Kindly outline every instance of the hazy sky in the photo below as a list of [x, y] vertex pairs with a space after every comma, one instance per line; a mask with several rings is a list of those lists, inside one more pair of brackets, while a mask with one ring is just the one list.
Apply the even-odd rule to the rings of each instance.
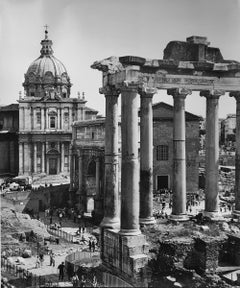
[[[224, 58], [240, 61], [240, 0], [90, 0], [0, 0], [0, 82], [1, 86], [0, 105], [17, 102], [19, 90], [23, 91], [22, 83], [28, 67], [40, 54], [41, 47], [40, 42], [44, 37], [44, 25], [49, 24], [49, 37], [53, 42], [54, 56], [63, 62], [73, 83], [71, 97], [77, 97], [77, 91], [84, 92], [88, 101], [87, 105], [98, 110], [103, 114], [105, 109], [105, 98], [97, 92], [101, 86], [101, 72], [91, 69], [90, 65], [95, 61], [112, 56], [134, 55], [149, 58], [162, 59], [164, 49], [169, 41], [174, 40], [184, 41], [188, 37], [194, 35], [207, 36], [213, 47], [219, 47]], [[205, 116], [205, 99], [194, 93], [186, 98], [186, 110], [196, 114]], [[227, 113], [235, 113], [235, 100], [225, 95], [220, 101], [219, 115], [224, 118]], [[166, 91], [162, 91], [154, 97], [154, 102], [164, 101], [172, 105], [172, 97], [166, 95]]]

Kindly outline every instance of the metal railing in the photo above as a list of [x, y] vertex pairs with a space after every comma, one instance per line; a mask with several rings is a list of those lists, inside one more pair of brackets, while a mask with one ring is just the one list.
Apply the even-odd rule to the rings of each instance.
[[54, 228], [50, 225], [46, 225], [46, 228], [48, 232], [54, 235], [62, 238], [69, 242], [73, 242], [75, 237], [75, 236], [62, 230], [61, 228], [58, 229]]
[[57, 282], [52, 283], [52, 281], [43, 276], [39, 276], [33, 273], [28, 270], [23, 268], [16, 264], [9, 262], [5, 257], [1, 257], [1, 270], [9, 273], [13, 275], [18, 279], [22, 279], [24, 281], [25, 287], [58, 287], [59, 283]]

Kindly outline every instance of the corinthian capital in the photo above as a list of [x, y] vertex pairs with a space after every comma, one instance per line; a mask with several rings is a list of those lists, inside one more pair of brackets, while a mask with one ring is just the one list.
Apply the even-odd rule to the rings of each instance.
[[173, 89], [168, 89], [167, 92], [168, 95], [172, 95], [174, 97], [180, 97], [184, 98], [188, 95], [191, 95], [192, 94], [192, 90], [191, 89], [183, 88], [171, 88]]
[[153, 87], [144, 86], [140, 88], [139, 87], [138, 92], [141, 96], [142, 97], [147, 98], [151, 97], [149, 98], [153, 97], [153, 95], [157, 93], [157, 89]]
[[106, 96], [119, 96], [120, 92], [121, 92], [120, 89], [116, 88], [117, 87], [110, 85], [106, 85], [108, 86], [105, 86], [99, 89], [99, 93], [102, 94], [104, 94]]
[[214, 90], [204, 90], [200, 91], [200, 96], [203, 96], [207, 98], [217, 99], [221, 96], [225, 94], [225, 91], [223, 90], [218, 90], [212, 89]]

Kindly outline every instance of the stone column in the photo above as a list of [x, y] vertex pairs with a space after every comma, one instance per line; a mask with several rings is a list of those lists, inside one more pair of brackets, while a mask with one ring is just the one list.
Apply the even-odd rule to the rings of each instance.
[[105, 157], [104, 190], [104, 217], [101, 223], [101, 227], [106, 228], [120, 228], [120, 210], [119, 206], [118, 185], [118, 98], [120, 91], [111, 86], [107, 86], [99, 90], [101, 94], [105, 94], [106, 101], [105, 110], [106, 108], [105, 131]]
[[22, 175], [23, 173], [23, 143], [20, 142], [19, 145], [19, 175]]
[[155, 219], [153, 216], [153, 123], [152, 100], [152, 96], [156, 93], [156, 89], [152, 88], [145, 88], [140, 90], [139, 92], [141, 96], [140, 107], [140, 216], [139, 220], [141, 225], [148, 225], [156, 223]]
[[219, 171], [218, 173], [219, 157], [219, 132], [218, 113], [219, 97], [225, 93], [219, 90], [213, 90], [211, 91], [201, 91], [200, 96], [206, 97], [206, 159], [205, 163], [206, 167], [205, 174], [206, 175], [205, 182], [205, 208], [204, 215], [211, 218], [215, 218], [218, 217], [219, 205], [218, 193], [219, 189], [218, 185]]
[[72, 125], [73, 121], [72, 114], [72, 107], [69, 107], [68, 112], [69, 110], [69, 130], [72, 131]]
[[137, 235], [141, 234], [139, 227], [139, 183], [140, 179], [138, 153], [138, 103], [137, 86], [126, 83], [126, 86], [122, 88], [121, 95], [122, 104], [121, 107], [122, 120], [121, 124], [122, 146], [121, 188], [121, 227], [120, 234], [129, 235]]
[[78, 168], [79, 166], [78, 174], [79, 172], [78, 179], [78, 190], [77, 194], [81, 194], [82, 189], [83, 175], [83, 158], [80, 151], [79, 150], [78, 157]]
[[171, 219], [178, 221], [184, 221], [188, 219], [186, 212], [186, 143], [186, 139], [185, 132], [186, 128], [185, 117], [185, 99], [188, 94], [191, 94], [191, 90], [181, 88], [179, 89], [170, 89], [167, 91], [168, 95], [172, 95], [174, 100], [173, 117], [173, 176], [173, 205]]
[[99, 197], [100, 189], [100, 161], [99, 157], [96, 157], [96, 197]]
[[41, 159], [42, 157], [41, 161], [42, 169], [42, 173], [45, 173], [45, 144], [46, 143], [42, 142], [42, 155]]
[[44, 130], [45, 128], [45, 121], [44, 112], [44, 108], [41, 108], [41, 130]]
[[70, 191], [74, 190], [73, 189], [73, 183], [74, 179], [73, 172], [74, 174], [73, 169], [73, 160], [74, 162], [73, 153], [73, 149], [71, 145], [70, 150], [70, 163], [69, 161], [70, 169]]
[[60, 130], [60, 120], [61, 122], [60, 113], [60, 108], [57, 108], [57, 129]]
[[236, 91], [238, 92], [231, 92], [230, 95], [231, 97], [235, 97], [236, 101], [236, 143], [235, 162], [235, 210], [233, 211], [233, 215], [238, 217], [239, 219], [240, 217], [240, 91]]
[[33, 143], [34, 151], [34, 157], [33, 164], [34, 162], [33, 166], [34, 164], [34, 170], [33, 168], [34, 173], [37, 173], [37, 143], [35, 143], [37, 142]]
[[64, 142], [62, 142], [61, 145], [61, 172], [64, 172]]

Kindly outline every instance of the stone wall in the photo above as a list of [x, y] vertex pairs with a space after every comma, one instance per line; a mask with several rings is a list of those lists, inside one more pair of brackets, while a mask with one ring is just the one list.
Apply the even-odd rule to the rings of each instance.
[[[157, 175], [169, 175], [169, 180], [170, 189], [172, 189], [172, 182], [173, 160], [173, 121], [160, 121], [158, 122], [154, 122], [153, 145], [154, 145], [153, 164], [153, 171], [154, 179], [153, 188], [155, 192], [157, 189]], [[199, 170], [198, 172], [199, 162], [199, 157], [198, 153], [199, 151], [199, 123], [196, 121], [190, 121], [186, 123], [186, 172], [187, 182], [186, 180], [187, 188], [187, 192], [197, 192], [199, 179], [198, 178]], [[169, 159], [166, 161], [157, 161], [157, 152], [156, 147], [159, 145], [167, 145], [169, 148]]]
[[156, 255], [152, 257], [151, 264], [152, 270], [156, 273], [168, 274], [176, 269], [180, 269], [184, 268], [192, 270], [195, 269], [197, 272], [202, 273], [205, 271], [215, 271], [218, 266], [221, 248], [223, 243], [227, 242], [227, 239], [223, 237], [210, 237], [198, 238], [194, 239], [190, 237], [175, 237], [170, 239], [160, 240], [159, 243], [158, 252], [155, 247], [155, 251], [151, 250]]

